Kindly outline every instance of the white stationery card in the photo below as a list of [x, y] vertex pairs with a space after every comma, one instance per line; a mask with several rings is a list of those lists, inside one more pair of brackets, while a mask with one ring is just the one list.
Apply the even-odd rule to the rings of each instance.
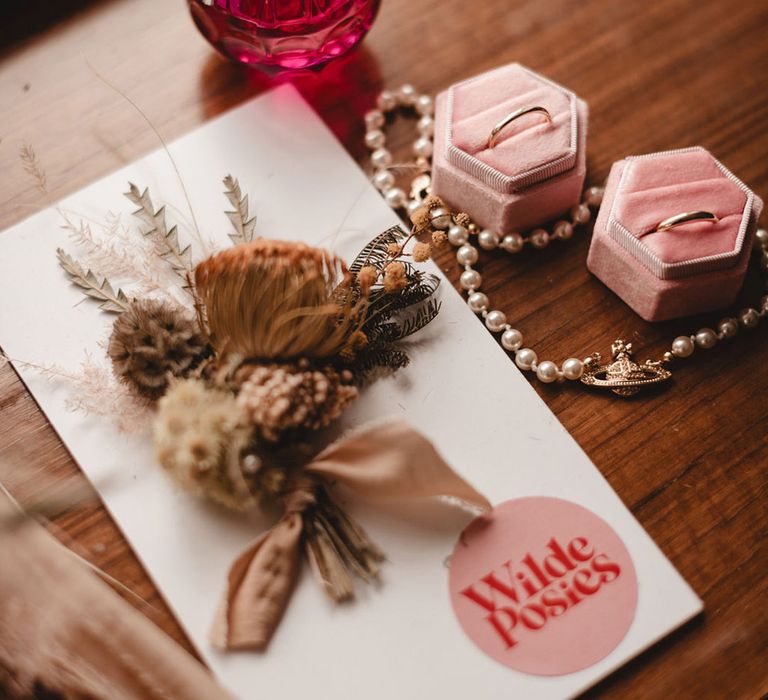
[[[471, 515], [442, 503], [412, 503], [395, 509], [352, 501], [349, 510], [387, 555], [379, 585], [359, 585], [354, 603], [336, 606], [305, 570], [280, 625], [266, 653], [220, 653], [211, 647], [206, 637], [232, 560], [272, 522], [266, 515], [241, 516], [200, 501], [170, 484], [155, 462], [149, 435], [120, 433], [109, 419], [70, 411], [71, 386], [17, 363], [15, 368], [82, 469], [97, 486], [106, 505], [201, 654], [223, 684], [239, 698], [413, 699], [562, 698], [581, 692], [699, 612], [702, 604], [447, 280], [442, 281], [440, 315], [417, 338], [408, 368], [365, 389], [343, 419], [348, 426], [396, 415], [426, 433], [452, 467], [496, 505], [503, 503], [501, 539], [482, 549], [494, 578], [460, 579], [474, 565], [461, 552], [449, 558]], [[174, 142], [170, 147], [204, 239], [227, 247], [229, 227], [221, 178], [231, 173], [248, 195], [259, 236], [297, 240], [330, 248], [349, 261], [371, 237], [399, 222], [349, 156], [293, 88], [285, 86], [250, 101]], [[100, 223], [113, 213], [130, 225], [133, 206], [123, 196], [129, 181], [149, 191], [200, 259], [201, 250], [190, 234], [190, 210], [168, 155], [160, 149], [0, 234], [0, 345], [11, 358], [76, 372], [86, 353], [108, 368], [103, 346], [114, 318], [83, 297], [58, 266], [55, 251], [59, 246], [77, 256], [77, 247], [62, 227], [62, 217]], [[588, 631], [600, 603], [603, 599], [615, 624], [602, 635]], [[538, 544], [523, 527], [537, 520], [550, 519], [554, 531]]]

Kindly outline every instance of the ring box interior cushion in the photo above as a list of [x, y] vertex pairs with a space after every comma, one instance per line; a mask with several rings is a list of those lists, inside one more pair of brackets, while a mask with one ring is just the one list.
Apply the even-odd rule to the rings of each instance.
[[[639, 315], [647, 321], [660, 321], [724, 308], [733, 303], [743, 283], [763, 202], [704, 148], [697, 147], [627, 158], [614, 163], [607, 180], [605, 194], [595, 225], [587, 262], [588, 268]], [[664, 231], [655, 231], [661, 221], [675, 215], [698, 210], [710, 212], [720, 220], [716, 223], [695, 220]]]
[[[587, 105], [571, 91], [518, 64], [509, 64], [452, 86], [437, 96], [435, 118], [435, 143], [432, 190], [457, 211], [466, 211], [478, 225], [502, 234], [529, 229], [555, 218], [579, 203], [586, 172]], [[543, 107], [551, 115], [551, 123], [540, 113], [530, 113], [512, 121], [499, 132], [494, 147], [488, 148], [488, 136], [498, 123], [516, 110], [534, 106]]]

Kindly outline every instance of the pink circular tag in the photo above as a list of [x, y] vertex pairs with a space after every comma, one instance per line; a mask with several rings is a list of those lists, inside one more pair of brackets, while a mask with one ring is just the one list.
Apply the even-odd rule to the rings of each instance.
[[464, 531], [454, 549], [450, 565], [449, 586], [453, 608], [466, 634], [490, 657], [516, 670], [539, 675], [562, 675], [589, 667], [609, 654], [625, 636], [634, 618], [637, 602], [637, 580], [635, 570], [627, 548], [609, 525], [589, 510], [570, 501], [548, 497], [526, 497], [505, 502], [497, 506], [490, 515], [475, 519]]

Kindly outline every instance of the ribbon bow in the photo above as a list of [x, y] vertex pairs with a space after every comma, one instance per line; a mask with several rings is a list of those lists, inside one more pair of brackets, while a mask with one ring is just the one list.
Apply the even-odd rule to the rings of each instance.
[[265, 649], [278, 624], [290, 598], [301, 564], [301, 549], [303, 544], [308, 558], [331, 596], [338, 600], [351, 597], [353, 592], [349, 570], [364, 578], [377, 575], [376, 563], [384, 557], [357, 525], [332, 501], [324, 486], [329, 482], [338, 483], [371, 500], [388, 501], [406, 498], [448, 496], [488, 512], [491, 507], [489, 501], [451, 469], [427, 438], [401, 420], [351, 432], [318, 454], [304, 469], [302, 480], [286, 498], [284, 515], [273, 527], [242, 552], [230, 568], [227, 589], [218, 609], [210, 635], [213, 645], [223, 649]]

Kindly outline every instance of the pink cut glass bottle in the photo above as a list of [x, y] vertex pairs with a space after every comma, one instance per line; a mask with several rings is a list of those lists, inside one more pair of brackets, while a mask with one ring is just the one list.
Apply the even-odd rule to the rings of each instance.
[[200, 31], [213, 46], [230, 59], [270, 71], [300, 69], [322, 64], [347, 52], [363, 38], [371, 26], [378, 10], [380, 0], [188, 0], [192, 15]]

